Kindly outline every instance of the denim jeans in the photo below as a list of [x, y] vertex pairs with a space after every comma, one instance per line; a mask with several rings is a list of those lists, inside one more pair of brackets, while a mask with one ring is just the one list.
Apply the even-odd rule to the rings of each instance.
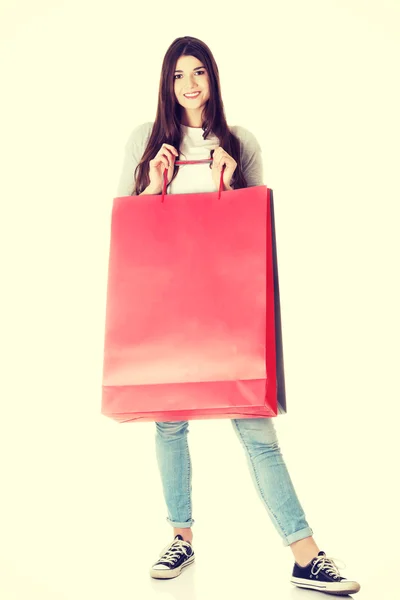
[[[266, 509], [285, 546], [304, 538], [313, 535], [297, 496], [279, 447], [274, 424], [272, 418], [255, 418], [251, 419], [231, 419], [232, 425], [244, 449], [250, 471], [256, 490]], [[163, 490], [168, 512], [167, 522], [175, 528], [188, 528], [193, 526], [191, 494], [192, 490], [192, 469], [187, 437], [188, 431], [188, 421], [179, 421], [175, 422], [156, 422], [156, 450], [157, 460], [161, 475]]]

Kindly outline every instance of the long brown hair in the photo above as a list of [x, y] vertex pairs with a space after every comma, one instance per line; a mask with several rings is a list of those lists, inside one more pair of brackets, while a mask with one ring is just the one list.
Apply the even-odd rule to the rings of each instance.
[[[156, 117], [146, 148], [140, 161], [135, 170], [135, 194], [139, 195], [150, 184], [149, 171], [149, 161], [155, 157], [163, 143], [173, 145], [180, 153], [180, 146], [183, 136], [180, 124], [181, 112], [182, 108], [176, 100], [174, 89], [174, 73], [177, 61], [182, 56], [195, 56], [206, 68], [209, 76], [210, 96], [203, 110], [203, 140], [211, 132], [219, 138], [219, 144], [238, 163], [230, 184], [234, 189], [247, 187], [247, 183], [241, 167], [240, 152], [240, 143], [238, 139], [230, 130], [226, 121], [221, 93], [218, 67], [209, 47], [199, 39], [189, 36], [183, 36], [175, 39], [167, 50], [162, 64]], [[174, 171], [171, 181], [175, 179], [178, 172], [179, 166], [175, 165]]]

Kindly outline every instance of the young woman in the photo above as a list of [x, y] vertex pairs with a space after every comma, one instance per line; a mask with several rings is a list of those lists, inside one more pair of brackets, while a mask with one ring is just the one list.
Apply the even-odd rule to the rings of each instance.
[[[218, 69], [209, 47], [197, 38], [186, 36], [174, 40], [165, 55], [162, 66], [157, 111], [155, 122], [145, 123], [134, 129], [126, 145], [125, 160], [117, 191], [117, 196], [161, 194], [164, 169], [168, 169], [168, 194], [218, 191], [221, 171], [225, 165], [223, 176], [224, 190], [263, 185], [263, 174], [261, 149], [254, 135], [242, 126], [227, 126], [221, 94]], [[234, 429], [244, 449], [255, 487], [267, 511], [285, 546], [290, 546], [295, 560], [291, 581], [294, 585], [339, 595], [354, 593], [360, 589], [359, 583], [341, 577], [337, 566], [317, 545], [294, 488], [280, 450], [272, 418], [231, 419]], [[167, 521], [173, 528], [173, 541], [165, 547], [159, 559], [152, 567], [150, 573], [152, 577], [164, 579], [178, 577], [184, 568], [193, 563], [195, 557], [192, 543], [191, 462], [187, 440], [188, 422], [156, 422], [156, 451], [168, 513]], [[186, 161], [213, 157], [213, 163], [176, 166], [175, 161], [181, 154]]]

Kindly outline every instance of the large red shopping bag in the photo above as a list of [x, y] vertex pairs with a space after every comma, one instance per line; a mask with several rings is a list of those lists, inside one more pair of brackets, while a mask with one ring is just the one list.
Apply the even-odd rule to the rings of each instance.
[[[278, 276], [272, 190], [265, 185], [222, 192], [223, 176], [222, 171], [219, 192], [166, 195], [166, 171], [162, 195], [146, 195], [115, 198], [112, 211], [105, 330], [102, 399], [102, 414], [120, 422], [143, 421], [171, 421], [199, 419], [272, 417], [286, 410]], [[210, 162], [212, 158], [205, 161], [179, 161], [175, 163]]]

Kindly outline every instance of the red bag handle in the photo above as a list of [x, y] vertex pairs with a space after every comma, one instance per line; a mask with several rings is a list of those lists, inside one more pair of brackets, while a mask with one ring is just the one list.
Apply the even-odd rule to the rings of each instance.
[[[209, 163], [213, 161], [212, 157], [211, 159], [188, 160], [186, 161], [175, 161], [175, 164], [179, 165], [186, 164]], [[164, 196], [166, 195], [167, 181], [167, 168], [165, 168], [163, 173], [164, 177], [163, 182], [162, 198], [162, 202], [164, 202]], [[223, 173], [226, 166], [227, 165], [223, 165], [223, 167], [221, 171], [219, 191], [218, 195], [218, 199], [220, 199], [223, 186]]]

